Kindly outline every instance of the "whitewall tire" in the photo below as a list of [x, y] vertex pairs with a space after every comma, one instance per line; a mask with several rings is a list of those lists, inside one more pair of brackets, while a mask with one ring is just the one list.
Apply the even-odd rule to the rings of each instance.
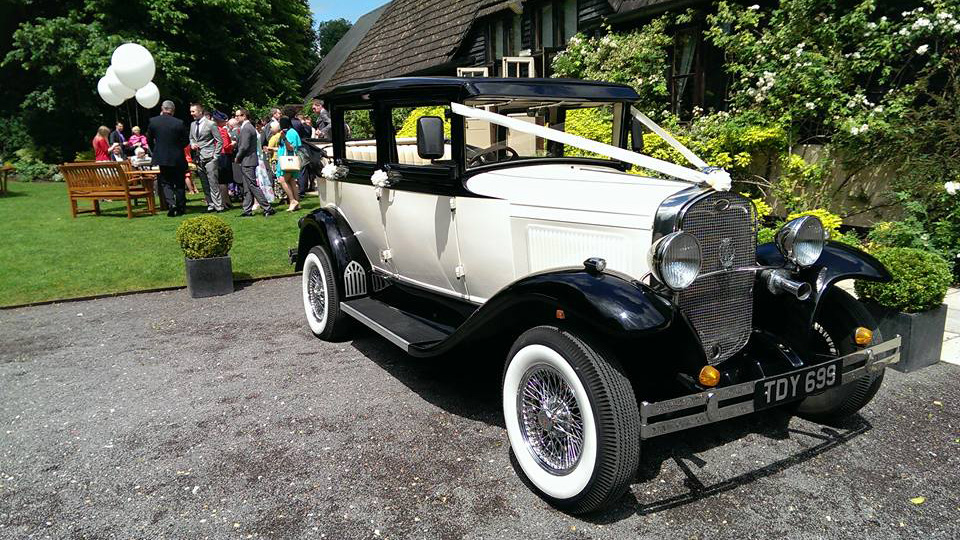
[[639, 414], [632, 386], [615, 360], [600, 355], [588, 344], [574, 335], [556, 328], [543, 326], [531, 329], [520, 336], [509, 353], [503, 380], [503, 412], [511, 448], [522, 473], [539, 495], [552, 505], [572, 513], [586, 513], [611, 504], [621, 497], [634, 477], [639, 459]]
[[302, 295], [306, 318], [312, 332], [318, 337], [325, 340], [336, 340], [342, 337], [349, 322], [348, 317], [339, 308], [341, 296], [330, 257], [324, 247], [316, 246], [310, 250], [304, 262], [302, 274]]

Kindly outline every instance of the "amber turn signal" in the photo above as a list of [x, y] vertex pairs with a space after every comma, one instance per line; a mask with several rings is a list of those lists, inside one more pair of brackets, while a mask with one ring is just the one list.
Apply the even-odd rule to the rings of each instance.
[[701, 385], [708, 387], [714, 387], [719, 383], [720, 375], [719, 371], [715, 368], [711, 366], [704, 366], [699, 373], [699, 381]]
[[860, 346], [864, 346], [869, 345], [872, 341], [873, 337], [873, 333], [870, 329], [863, 327], [858, 327], [855, 332], [855, 340], [856, 344]]

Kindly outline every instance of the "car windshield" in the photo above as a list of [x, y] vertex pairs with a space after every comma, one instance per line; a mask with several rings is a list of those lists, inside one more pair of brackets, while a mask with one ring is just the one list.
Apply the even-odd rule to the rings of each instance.
[[[468, 101], [466, 105], [496, 113], [530, 123], [581, 136], [593, 140], [621, 147], [623, 138], [622, 117], [623, 104], [569, 101], [503, 100]], [[585, 157], [610, 160], [604, 156], [530, 134], [493, 124], [485, 120], [465, 118], [466, 159], [468, 168], [518, 160], [544, 158]]]

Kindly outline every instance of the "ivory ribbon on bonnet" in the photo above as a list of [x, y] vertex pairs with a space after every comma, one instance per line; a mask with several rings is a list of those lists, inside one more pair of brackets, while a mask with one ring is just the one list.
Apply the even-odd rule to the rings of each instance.
[[694, 154], [651, 120], [634, 108], [631, 111], [634, 116], [702, 170], [696, 170], [614, 146], [550, 128], [533, 124], [488, 111], [467, 106], [457, 103], [450, 103], [453, 112], [462, 116], [486, 121], [509, 129], [578, 148], [651, 170], [682, 180], [697, 184], [705, 184], [718, 191], [728, 191], [731, 186], [730, 174], [720, 168], [709, 167]]

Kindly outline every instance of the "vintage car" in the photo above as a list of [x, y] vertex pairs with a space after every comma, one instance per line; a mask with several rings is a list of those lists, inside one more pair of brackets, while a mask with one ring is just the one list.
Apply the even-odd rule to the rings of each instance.
[[[489, 361], [503, 363], [502, 404], [507, 436], [520, 471], [543, 499], [570, 513], [591, 512], [619, 499], [635, 480], [642, 440], [778, 406], [826, 424], [854, 414], [870, 401], [882, 383], [885, 366], [899, 359], [900, 336], [883, 342], [873, 319], [857, 300], [834, 285], [842, 279], [888, 280], [887, 270], [870, 255], [828, 240], [819, 219], [807, 216], [785, 224], [773, 243], [757, 245], [758, 214], [750, 199], [729, 191], [729, 174], [708, 167], [630, 105], [639, 98], [629, 86], [559, 79], [399, 78], [341, 86], [325, 96], [333, 124], [333, 143], [308, 142], [317, 162], [325, 164], [318, 188], [323, 207], [300, 219], [299, 246], [291, 255], [302, 274], [302, 296], [308, 327], [323, 340], [341, 340], [357, 320], [411, 355], [455, 361], [466, 348], [487, 347]], [[695, 169], [663, 162], [641, 154], [646, 129], [657, 132], [691, 160]]]

